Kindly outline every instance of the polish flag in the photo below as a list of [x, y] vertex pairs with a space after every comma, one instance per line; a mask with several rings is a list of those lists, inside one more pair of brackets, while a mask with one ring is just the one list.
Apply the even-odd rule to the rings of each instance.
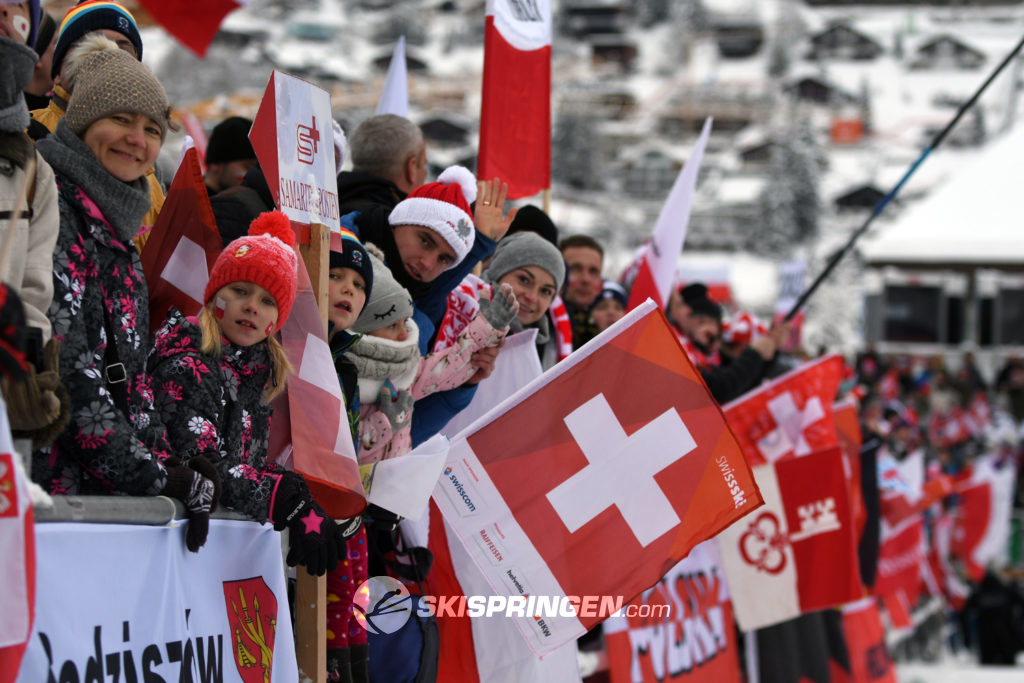
[[35, 560], [34, 516], [24, 473], [19, 458], [14, 449], [5, 405], [0, 399], [0, 603], [3, 607], [4, 617], [0, 622], [0, 683], [13, 682], [16, 678], [32, 627], [35, 603]]
[[508, 199], [532, 196], [550, 186], [551, 131], [550, 114], [552, 14], [550, 0], [519, 1], [515, 0], [487, 0], [486, 12], [483, 80], [477, 177], [484, 179], [499, 178], [509, 184]]
[[197, 315], [203, 306], [203, 297], [210, 270], [222, 249], [222, 241], [218, 231], [200, 168], [196, 149], [192, 147], [186, 151], [168, 191], [165, 202], [141, 255], [141, 260], [149, 292], [150, 328], [151, 334], [163, 324], [170, 307], [175, 306], [185, 315]]
[[676, 179], [656, 222], [652, 235], [638, 255], [639, 263], [632, 285], [627, 310], [633, 309], [648, 298], [653, 299], [662, 309], [667, 304], [670, 290], [676, 273], [676, 265], [684, 243], [699, 170], [712, 126], [712, 118], [707, 118], [693, 150]]
[[1000, 565], [1006, 563], [1011, 529], [1011, 522], [1017, 468], [1009, 461], [998, 467], [995, 455], [985, 455], [974, 460], [971, 464], [970, 478], [957, 486], [956, 491], [960, 499], [960, 504], [954, 513], [951, 550], [952, 555], [963, 562], [971, 580], [979, 581], [983, 578], [986, 566], [994, 560]]
[[217, 33], [224, 18], [231, 12], [249, 4], [250, 0], [203, 0], [199, 3], [194, 0], [139, 0], [139, 4], [169, 33], [198, 56], [205, 57], [207, 49]]
[[[432, 496], [454, 534], [484, 574], [494, 596], [600, 596], [608, 602], [628, 601], [655, 583], [692, 549], [762, 503], [744, 456], [698, 372], [690, 364], [664, 316], [654, 302], [646, 302], [452, 439], [444, 473]], [[530, 614], [511, 618], [533, 651], [540, 655], [558, 650], [610, 615], [594, 606], [596, 611], [534, 619]]]
[[[312, 287], [303, 259], [298, 258], [298, 291], [289, 317], [281, 331], [281, 340], [294, 369], [286, 385], [290, 439], [283, 453], [276, 449], [270, 453], [279, 462], [290, 462], [293, 469], [304, 476], [315, 498], [328, 514], [337, 519], [348, 519], [365, 510], [366, 503], [344, 401]], [[279, 443], [281, 438], [276, 409], [270, 438], [273, 443]]]
[[738, 622], [742, 630], [749, 631], [785, 621], [805, 613], [836, 606], [863, 597], [856, 551], [857, 541], [841, 453], [838, 447], [755, 467], [754, 474], [765, 501], [765, 507], [734, 524], [718, 536], [718, 540]]
[[738, 683], [742, 680], [732, 601], [715, 541], [707, 541], [695, 547], [687, 557], [666, 573], [657, 584], [629, 603], [634, 606], [632, 616], [626, 617], [626, 611], [610, 618], [603, 626], [611, 683]]
[[839, 442], [833, 417], [833, 404], [841, 381], [843, 362], [842, 356], [833, 354], [801, 366], [759, 387], [724, 407], [725, 413], [730, 427], [742, 446], [749, 462], [753, 466], [808, 454], [812, 452], [838, 446]]

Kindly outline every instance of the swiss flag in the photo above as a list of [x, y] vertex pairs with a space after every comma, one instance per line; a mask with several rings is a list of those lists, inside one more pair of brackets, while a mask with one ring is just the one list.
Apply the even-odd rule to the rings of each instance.
[[856, 555], [857, 534], [854, 525], [841, 453], [837, 447], [804, 456], [755, 467], [754, 474], [765, 501], [764, 508], [735, 523], [720, 535], [718, 539], [739, 625], [744, 630], [751, 630], [788, 620], [801, 614], [839, 605], [863, 597]]
[[551, 131], [550, 114], [552, 14], [550, 0], [519, 2], [508, 0], [488, 0], [485, 24], [484, 59], [478, 164], [478, 177], [482, 179], [499, 178], [508, 183], [508, 199], [531, 196], [550, 186]]
[[841, 381], [843, 360], [841, 356], [832, 354], [810, 363], [805, 364], [761, 386], [724, 407], [729, 425], [742, 446], [749, 462], [753, 466], [803, 455], [839, 445], [832, 408]]
[[[453, 440], [445, 472], [434, 491], [433, 498], [498, 595], [510, 595], [508, 572], [512, 572], [526, 593], [541, 596], [601, 596], [629, 600], [656, 582], [691, 549], [761, 504], [761, 498], [743, 455], [700, 376], [687, 359], [664, 316], [653, 302], [645, 303], [480, 420], [473, 430]], [[581, 614], [537, 621], [526, 615], [515, 620], [534, 652], [544, 655], [571, 641], [609, 615]]]
[[272, 424], [271, 443], [278, 444], [282, 441], [281, 429], [286, 426], [290, 432], [290, 453], [282, 453], [276, 448], [271, 453], [280, 462], [287, 462], [290, 455], [292, 468], [304, 476], [317, 501], [329, 515], [338, 519], [350, 518], [362, 512], [366, 505], [344, 401], [312, 287], [303, 260], [298, 258], [298, 291], [290, 316], [281, 330], [281, 340], [294, 369], [287, 382], [287, 424], [279, 424], [277, 409]]
[[34, 516], [24, 473], [14, 449], [5, 405], [0, 399], [0, 601], [4, 615], [0, 622], [0, 683], [8, 683], [16, 679], [31, 630], [34, 617], [35, 593], [35, 560]]
[[986, 566], [995, 559], [1000, 564], [1006, 561], [1008, 540], [1011, 536], [1010, 526], [1016, 477], [1016, 469], [1011, 461], [998, 466], [994, 455], [986, 455], [972, 461], [970, 477], [956, 487], [956, 491], [960, 498], [960, 504], [954, 513], [955, 522], [952, 532], [951, 554], [963, 562], [970, 579], [978, 582], [983, 578]]
[[224, 18], [231, 12], [249, 4], [250, 0], [203, 0], [199, 3], [194, 0], [139, 0], [139, 4], [169, 33], [198, 56], [204, 57]]
[[664, 309], [668, 301], [669, 292], [675, 276], [676, 264], [684, 244], [699, 169], [711, 129], [712, 119], [708, 118], [690, 156], [677, 177], [655, 224], [651, 237], [635, 257], [638, 261], [635, 279], [633, 280], [627, 309], [634, 308], [650, 297]]
[[168, 191], [164, 205], [141, 254], [141, 260], [149, 292], [150, 334], [154, 333], [163, 323], [170, 307], [175, 306], [185, 315], [197, 315], [203, 306], [203, 294], [209, 278], [209, 272], [222, 248], [222, 241], [218, 231], [200, 169], [197, 151], [193, 146], [186, 151]]

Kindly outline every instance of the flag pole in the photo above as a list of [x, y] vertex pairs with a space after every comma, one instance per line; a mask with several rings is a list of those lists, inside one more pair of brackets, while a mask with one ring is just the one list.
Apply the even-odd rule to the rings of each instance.
[[947, 125], [937, 133], [929, 145], [925, 148], [892, 189], [880, 199], [862, 225], [854, 231], [845, 245], [831, 256], [824, 269], [804, 292], [800, 296], [786, 315], [784, 321], [789, 321], [794, 317], [823, 282], [831, 273], [842, 259], [852, 248], [857, 239], [866, 232], [874, 220], [898, 193], [921, 164], [943, 141], [964, 115], [976, 102], [991, 83], [1024, 47], [1024, 36], [967, 101], [962, 104]]

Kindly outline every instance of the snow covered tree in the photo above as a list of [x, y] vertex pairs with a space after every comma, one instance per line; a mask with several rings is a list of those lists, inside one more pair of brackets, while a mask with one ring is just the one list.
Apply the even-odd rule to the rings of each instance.
[[819, 180], [824, 169], [824, 158], [808, 121], [800, 121], [790, 126], [772, 145], [768, 181], [760, 198], [762, 223], [753, 230], [757, 250], [776, 256], [789, 256], [797, 246], [811, 243], [818, 237], [818, 226], [822, 207], [819, 195]]
[[670, 5], [669, 0], [635, 0], [632, 4], [632, 11], [638, 25], [643, 28], [648, 28], [664, 21], [668, 19], [670, 15]]
[[582, 190], [600, 188], [602, 176], [600, 171], [598, 151], [595, 146], [597, 140], [593, 118], [576, 113], [560, 115], [556, 120], [552, 138], [552, 155], [551, 159], [553, 180], [563, 182], [575, 189]]

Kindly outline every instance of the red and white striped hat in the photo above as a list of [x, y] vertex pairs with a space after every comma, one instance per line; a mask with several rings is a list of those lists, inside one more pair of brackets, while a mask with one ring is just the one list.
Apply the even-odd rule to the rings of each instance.
[[412, 191], [407, 198], [396, 205], [389, 216], [391, 226], [408, 225], [420, 225], [428, 228], [439, 234], [455, 251], [456, 260], [449, 268], [454, 267], [468, 254], [474, 243], [475, 231], [470, 205], [475, 200], [477, 192], [476, 179], [469, 170], [461, 166], [451, 166], [441, 173], [436, 182], [426, 184]]

